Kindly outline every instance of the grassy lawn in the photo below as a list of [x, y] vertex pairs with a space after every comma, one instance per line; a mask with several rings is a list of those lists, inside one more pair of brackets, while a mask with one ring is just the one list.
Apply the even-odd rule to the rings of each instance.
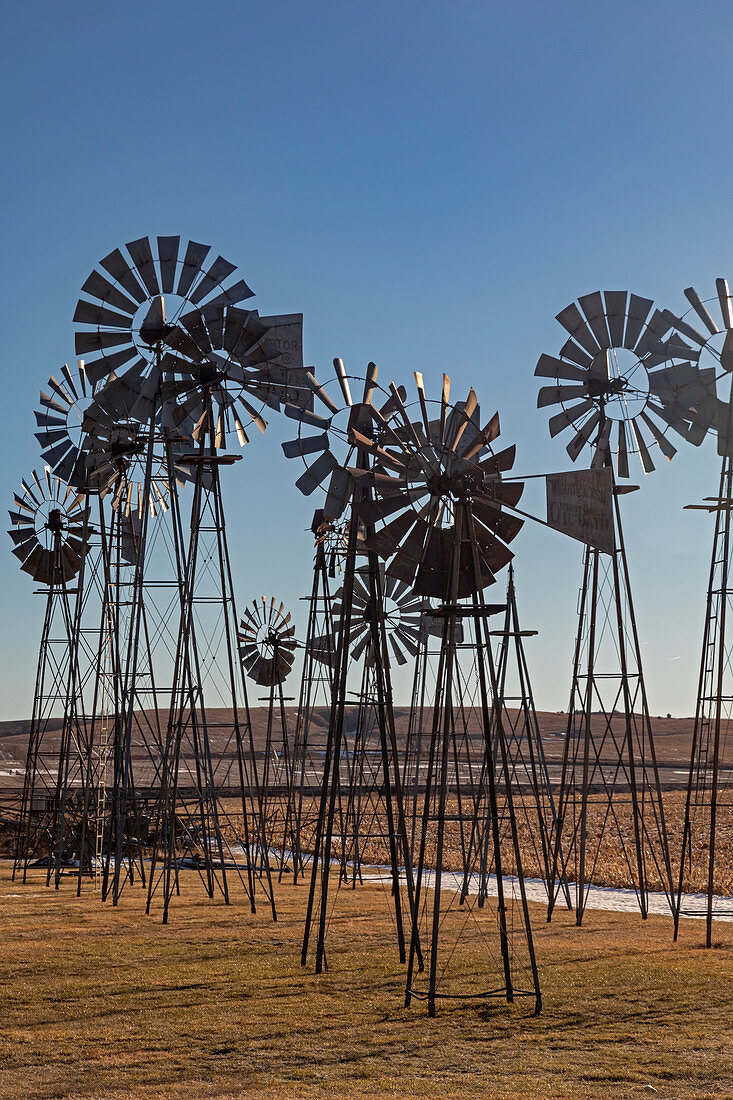
[[530, 1017], [527, 1005], [441, 1003], [437, 1018], [429, 1021], [423, 1003], [402, 1008], [404, 975], [397, 961], [387, 901], [379, 886], [339, 892], [329, 928], [329, 974], [320, 978], [298, 964], [306, 888], [283, 885], [278, 893], [279, 921], [272, 925], [264, 905], [254, 918], [240, 899], [229, 907], [206, 898], [191, 873], [168, 926], [144, 915], [140, 890], [126, 892], [117, 908], [102, 904], [89, 887], [80, 900], [66, 882], [58, 893], [44, 888], [40, 871], [25, 887], [10, 882], [8, 862], [0, 863], [0, 1097], [12, 1100], [64, 1097], [242, 1097], [387, 1096], [519, 1098], [733, 1097], [733, 924], [716, 924], [713, 950], [702, 948], [703, 923], [684, 921], [680, 944], [672, 944], [671, 920], [589, 911], [581, 931], [563, 911], [547, 926], [541, 910], [532, 910], [545, 1007], [539, 1019]]

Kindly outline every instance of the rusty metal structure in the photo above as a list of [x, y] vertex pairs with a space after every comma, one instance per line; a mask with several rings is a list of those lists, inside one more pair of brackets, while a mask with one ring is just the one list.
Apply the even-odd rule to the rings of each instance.
[[[646, 917], [650, 880], [672, 900], [672, 876], [666, 827], [618, 496], [635, 488], [616, 481], [630, 477], [629, 458], [636, 455], [645, 474], [654, 470], [653, 447], [668, 461], [676, 452], [668, 436], [670, 429], [686, 436], [684, 388], [690, 382], [685, 373], [669, 368], [663, 338], [670, 328], [669, 319], [648, 300], [621, 290], [585, 295], [556, 315], [569, 337], [557, 357], [541, 355], [534, 374], [554, 382], [538, 391], [538, 407], [562, 406], [548, 421], [552, 437], [571, 427], [575, 433], [566, 449], [573, 462], [589, 449], [592, 469], [608, 469], [613, 488], [613, 541], [604, 550], [589, 545], [585, 549], [566, 736], [559, 789], [552, 869], [553, 893], [548, 906], [549, 920], [560, 888], [562, 857], [575, 881], [576, 922], [582, 924], [590, 884], [596, 876], [603, 845], [609, 831], [621, 849], [642, 916]], [[622, 815], [630, 815], [630, 843]]]

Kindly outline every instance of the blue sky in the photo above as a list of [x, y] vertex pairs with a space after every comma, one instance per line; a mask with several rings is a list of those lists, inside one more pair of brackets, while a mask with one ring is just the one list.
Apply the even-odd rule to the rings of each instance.
[[[351, 3], [91, 3], [10, 5], [4, 15], [3, 150], [2, 366], [4, 413], [0, 445], [6, 497], [38, 459], [32, 416], [40, 384], [74, 353], [71, 319], [80, 286], [100, 256], [144, 234], [178, 234], [210, 243], [240, 267], [263, 313], [303, 311], [306, 359], [323, 375], [336, 354], [356, 369], [373, 358], [384, 378], [409, 383], [416, 368], [434, 389], [446, 369], [459, 390], [473, 384], [486, 411], [500, 410], [503, 440], [517, 442], [520, 473], [569, 468], [562, 439], [550, 440], [532, 372], [540, 352], [557, 353], [563, 340], [553, 316], [576, 296], [599, 289], [630, 289], [680, 312], [690, 283], [708, 298], [718, 275], [730, 276], [732, 160], [727, 114], [733, 10], [728, 3]], [[711, 439], [698, 452], [681, 442], [678, 456], [624, 501], [628, 545], [652, 711], [688, 715], [693, 709], [710, 540], [710, 519], [681, 506], [716, 491], [717, 460]], [[240, 603], [273, 590], [295, 607], [309, 585], [310, 541], [306, 533], [315, 501], [300, 498], [278, 444], [289, 431], [276, 424], [229, 474], [227, 504]], [[528, 644], [538, 704], [556, 710], [567, 704], [581, 548], [541, 528], [526, 528], [515, 542], [520, 612], [541, 635]], [[3, 623], [0, 636], [0, 718], [25, 716], [29, 710], [42, 609], [7, 542], [0, 564]]]

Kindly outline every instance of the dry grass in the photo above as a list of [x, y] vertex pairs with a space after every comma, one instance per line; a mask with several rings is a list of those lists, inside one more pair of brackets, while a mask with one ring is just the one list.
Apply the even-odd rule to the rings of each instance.
[[320, 979], [298, 965], [305, 887], [283, 886], [278, 895], [280, 920], [270, 924], [264, 905], [254, 918], [242, 902], [227, 907], [203, 898], [196, 875], [190, 874], [167, 927], [143, 915], [140, 893], [127, 892], [116, 909], [102, 905], [90, 891], [78, 901], [66, 882], [60, 892], [46, 891], [38, 877], [24, 888], [10, 883], [6, 863], [0, 875], [0, 919], [2, 923], [2, 1028], [0, 1032], [0, 1096], [9, 1100], [50, 1100], [57, 1097], [172, 1098], [384, 1096], [542, 1098], [622, 1098], [654, 1095], [671, 1099], [733, 1096], [733, 925], [716, 925], [714, 951], [702, 949], [702, 924], [686, 921], [682, 944], [672, 945], [671, 920], [591, 912], [582, 931], [563, 912], [548, 926], [536, 912], [535, 931], [545, 1002], [542, 1016], [531, 1019], [525, 1006], [454, 1004], [429, 1021], [421, 1005], [402, 1008], [404, 976], [396, 958], [385, 897], [377, 887], [339, 892], [329, 931], [330, 973]]

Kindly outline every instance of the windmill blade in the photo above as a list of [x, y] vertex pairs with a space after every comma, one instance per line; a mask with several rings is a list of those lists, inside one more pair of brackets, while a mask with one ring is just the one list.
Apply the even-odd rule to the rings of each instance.
[[581, 382], [586, 380], [586, 370], [560, 359], [543, 354], [538, 361], [534, 372], [535, 376]]
[[550, 418], [548, 424], [551, 437], [553, 437], [565, 428], [574, 423], [582, 416], [586, 413], [594, 409], [594, 403], [590, 398], [569, 409], [563, 411]]
[[116, 249], [99, 262], [100, 264], [133, 299], [140, 304], [144, 302], [147, 296], [119, 249]]
[[115, 328], [131, 329], [131, 318], [125, 314], [116, 312], [102, 305], [99, 305], [80, 299], [73, 316], [73, 322], [76, 323]]
[[591, 463], [591, 469], [598, 469], [602, 468], [610, 463], [610, 439], [613, 421], [607, 417], [598, 435], [593, 456]]
[[332, 520], [338, 519], [343, 513], [352, 494], [353, 488], [353, 478], [349, 471], [338, 465], [332, 472], [323, 511], [325, 516]]
[[395, 406], [404, 427], [410, 440], [417, 448], [421, 448], [421, 443], [404, 405], [402, 398], [397, 388], [394, 383], [390, 383], [390, 391], [395, 402]]
[[331, 418], [325, 418], [316, 413], [292, 404], [283, 404], [282, 411], [290, 418], [303, 423], [326, 430], [331, 425]]
[[617, 468], [618, 476], [624, 478], [629, 478], [628, 450], [626, 433], [624, 420], [618, 422], [618, 439]]
[[305, 372], [305, 378], [308, 386], [311, 390], [319, 399], [325, 407], [329, 410], [332, 416], [339, 412], [338, 408], [323, 388], [317, 381], [311, 372]]
[[362, 402], [365, 404], [371, 404], [375, 388], [377, 383], [378, 369], [375, 363], [369, 362], [367, 366]]
[[631, 293], [629, 297], [628, 313], [623, 343], [624, 348], [635, 351], [645, 323], [653, 306], [653, 301]]
[[423, 377], [422, 373], [415, 371], [414, 373], [423, 423], [425, 427], [427, 437], [430, 438], [431, 434], [430, 420], [427, 407]]
[[513, 467], [516, 457], [516, 445], [512, 444], [501, 451], [490, 457], [479, 462], [480, 468], [484, 471], [485, 475], [508, 471]]
[[443, 372], [441, 399], [440, 426], [440, 436], [439, 440], [442, 445], [445, 441], [447, 411], [449, 406], [451, 381], [449, 376]]
[[651, 433], [665, 458], [670, 461], [676, 453], [676, 449], [652, 420], [644, 410], [640, 414], [641, 418]]
[[[98, 272], [94, 269], [82, 287], [82, 292], [130, 316], [126, 320], [126, 324], [131, 327], [131, 317], [136, 312], [138, 305], [136, 301], [130, 299]], [[79, 304], [84, 300], [80, 299]]]
[[578, 301], [587, 319], [596, 341], [601, 349], [606, 349], [612, 345], [609, 334], [605, 316], [603, 298], [601, 292], [597, 291], [580, 297]]
[[684, 335], [694, 342], [701, 346], [705, 345], [707, 341], [707, 337], [701, 334], [689, 324], [668, 310], [663, 310], [660, 315], [668, 325]]
[[569, 333], [573, 339], [593, 357], [599, 353], [601, 348], [575, 303], [571, 303], [555, 317]]
[[604, 291], [605, 305], [604, 309], [610, 343], [611, 347], [617, 348], [623, 346], [624, 331], [626, 316], [626, 305], [628, 295], [626, 291]]
[[150, 241], [146, 236], [135, 241], [127, 243], [126, 247], [133, 260], [137, 274], [151, 298], [157, 296], [161, 293], [154, 264]]
[[180, 242], [180, 236], [157, 236], [158, 253], [161, 275], [161, 288], [163, 294], [172, 294], [174, 290], [176, 267]]
[[560, 351], [559, 356], [560, 360], [569, 362], [581, 367], [586, 371], [590, 366], [594, 357], [585, 352], [571, 337], [563, 346]]
[[408, 661], [404, 651], [397, 640], [396, 631], [388, 634], [389, 643], [392, 649], [396, 661], [399, 666], [403, 665]]
[[733, 373], [733, 329], [727, 329], [726, 334], [721, 352], [720, 359], [721, 367], [729, 373]]
[[193, 282], [202, 269], [202, 266], [210, 250], [210, 246], [191, 241], [189, 241], [187, 247], [176, 290], [176, 295], [186, 298]]
[[684, 290], [684, 294], [699, 317], [707, 329], [712, 334], [716, 334], [719, 330], [712, 318], [706, 307], [699, 296], [694, 287], [689, 287]]
[[94, 387], [104, 378], [119, 370], [123, 365], [138, 355], [135, 346], [131, 344], [128, 348], [110, 355], [105, 355], [101, 358], [91, 363], [85, 363], [85, 372], [88, 380]]
[[353, 404], [345, 368], [341, 358], [333, 358], [333, 364], [336, 375], [340, 385], [346, 406], [350, 408]]
[[733, 310], [731, 307], [731, 302], [729, 286], [727, 280], [723, 278], [716, 278], [716, 290], [719, 302], [724, 325], [726, 329], [733, 329]]
[[461, 457], [467, 461], [478, 455], [483, 448], [491, 443], [500, 433], [499, 415], [497, 411], [487, 424], [477, 435], [473, 442], [469, 442], [465, 450], [461, 453]]
[[295, 483], [297, 488], [305, 495], [309, 495], [318, 488], [325, 479], [337, 468], [338, 464], [330, 451], [325, 451], [315, 461], [301, 476]]
[[587, 398], [588, 394], [587, 386], [585, 385], [572, 386], [543, 387], [539, 390], [537, 400], [537, 407], [540, 408], [559, 403], [573, 400], [577, 398]]
[[218, 287], [223, 288], [224, 281], [236, 270], [236, 265], [232, 264], [219, 255], [188, 297], [196, 305]]
[[396, 551], [398, 547], [405, 539], [417, 520], [417, 516], [413, 509], [408, 509], [376, 533], [369, 536], [364, 543], [367, 548], [373, 550], [383, 558], [388, 558]]
[[76, 332], [75, 337], [75, 350], [77, 355], [83, 356], [93, 352], [103, 352], [107, 349], [131, 342], [131, 336], [129, 331], [121, 332], [97, 332], [86, 333]]
[[300, 457], [320, 451], [327, 450], [329, 446], [329, 437], [327, 431], [321, 435], [301, 438], [281, 443], [282, 449], [287, 458], [291, 458]]
[[58, 443], [62, 440], [68, 440], [68, 433], [65, 427], [42, 431], [34, 433], [35, 437], [38, 441], [42, 449], [46, 449]]
[[576, 435], [566, 447], [567, 452], [572, 461], [576, 461], [584, 447], [588, 444], [590, 438], [600, 419], [600, 413], [596, 410], [588, 419], [579, 430]]
[[649, 473], [653, 471], [655, 467], [636, 420], [632, 420], [630, 423], [644, 472]]

